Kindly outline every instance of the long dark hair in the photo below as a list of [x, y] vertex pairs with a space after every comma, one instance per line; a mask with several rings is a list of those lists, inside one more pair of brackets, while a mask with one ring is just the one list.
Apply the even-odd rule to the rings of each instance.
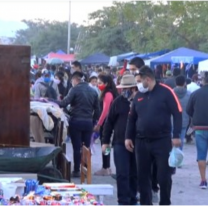
[[56, 72], [55, 76], [56, 76], [60, 79], [61, 83], [64, 83], [64, 73], [61, 71], [57, 71], [59, 72]]
[[107, 74], [101, 74], [98, 76], [98, 80], [99, 79], [105, 84], [107, 84], [106, 89], [105, 87], [104, 91], [102, 91], [100, 98], [102, 100], [104, 99], [105, 95], [107, 92], [111, 92], [114, 98], [115, 99], [118, 95], [118, 93], [114, 82], [111, 76]]

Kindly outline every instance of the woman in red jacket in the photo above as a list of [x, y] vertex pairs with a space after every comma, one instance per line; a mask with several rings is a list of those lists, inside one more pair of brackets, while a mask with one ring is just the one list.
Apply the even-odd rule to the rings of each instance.
[[[97, 124], [94, 128], [94, 131], [98, 132], [99, 131], [100, 131], [100, 135], [101, 143], [102, 145], [102, 139], [103, 127], [106, 118], [110, 109], [111, 104], [118, 94], [117, 91], [115, 84], [111, 76], [109, 75], [104, 74], [100, 74], [98, 77], [98, 88], [100, 89], [101, 93], [100, 99], [101, 115]], [[106, 155], [102, 154], [103, 160], [103, 164], [102, 169], [96, 172], [95, 171], [95, 175], [100, 176], [104, 176], [111, 175], [110, 162], [110, 154]]]

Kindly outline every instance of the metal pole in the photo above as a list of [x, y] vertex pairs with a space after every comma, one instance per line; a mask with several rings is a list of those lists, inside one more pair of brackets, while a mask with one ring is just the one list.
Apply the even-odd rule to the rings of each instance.
[[68, 28], [68, 39], [67, 50], [67, 54], [70, 54], [70, 50], [71, 38], [71, 0], [69, 0], [69, 13]]

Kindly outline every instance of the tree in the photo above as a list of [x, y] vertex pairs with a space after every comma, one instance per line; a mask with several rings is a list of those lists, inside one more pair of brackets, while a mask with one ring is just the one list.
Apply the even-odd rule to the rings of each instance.
[[191, 1], [169, 1], [165, 3], [162, 1], [157, 3], [148, 1], [137, 1], [133, 2], [114, 2], [112, 6], [92, 13], [90, 17], [91, 24], [85, 28], [85, 34], [83, 39], [79, 42], [82, 48], [80, 53], [80, 57], [84, 57], [97, 51], [102, 51], [111, 56], [126, 52], [133, 51], [140, 53], [147, 52], [151, 52], [164, 49], [175, 49], [179, 47], [186, 47], [207, 52], [208, 52], [208, 40], [207, 36], [208, 30], [207, 24], [208, 20], [207, 12], [208, 8], [208, 2], [198, 1], [193, 2]]
[[[67, 47], [68, 27], [68, 22], [59, 22], [55, 21], [51, 22], [46, 20], [38, 19], [37, 20], [31, 21], [23, 20], [23, 22], [27, 25], [27, 29], [18, 31], [17, 30], [14, 44], [29, 45], [30, 45], [32, 50], [32, 54], [36, 55], [43, 56], [51, 51], [55, 51], [59, 49], [61, 49], [66, 52]], [[72, 24], [71, 27], [71, 47], [75, 48], [75, 44], [80, 28], [77, 24]]]
[[77, 42], [81, 45], [81, 49], [80, 52], [78, 56], [79, 58], [83, 58], [93, 53], [98, 52], [102, 52], [110, 56], [116, 55], [120, 53], [127, 52], [132, 49], [131, 48], [131, 47], [125, 36], [125, 28], [122, 23], [115, 26], [114, 27], [113, 20], [118, 13], [116, 13], [114, 5], [113, 7], [107, 7], [102, 9], [104, 10], [99, 10], [90, 14], [89, 20], [94, 22], [93, 24], [87, 27], [86, 26], [83, 32], [86, 33], [84, 34], [82, 39]]

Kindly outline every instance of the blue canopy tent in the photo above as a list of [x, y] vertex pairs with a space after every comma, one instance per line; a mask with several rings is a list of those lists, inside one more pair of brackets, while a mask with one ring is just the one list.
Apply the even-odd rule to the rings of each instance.
[[58, 54], [62, 54], [60, 55], [65, 54], [66, 54], [64, 51], [60, 50], [59, 50], [55, 53]]
[[139, 53], [132, 52], [127, 53], [121, 54], [117, 56], [117, 61], [119, 62], [124, 60], [128, 58], [132, 58], [138, 54]]
[[110, 57], [102, 53], [96, 53], [94, 54], [93, 54], [87, 57], [86, 58], [81, 60], [81, 63], [84, 64], [108, 64], [110, 59]]
[[148, 53], [140, 54], [132, 56], [131, 56], [125, 59], [129, 61], [135, 57], [139, 57], [143, 59], [147, 59], [152, 58], [158, 56], [160, 56], [169, 52], [170, 50], [169, 49], [165, 49], [165, 50], [158, 51], [156, 52]]
[[181, 47], [166, 54], [161, 57], [159, 57], [151, 61], [151, 64], [150, 62], [152, 69], [154, 66], [155, 65], [159, 64], [176, 63], [180, 63], [197, 64], [201, 61], [204, 60], [208, 59], [208, 54], [206, 53], [194, 50], [182, 47]]

